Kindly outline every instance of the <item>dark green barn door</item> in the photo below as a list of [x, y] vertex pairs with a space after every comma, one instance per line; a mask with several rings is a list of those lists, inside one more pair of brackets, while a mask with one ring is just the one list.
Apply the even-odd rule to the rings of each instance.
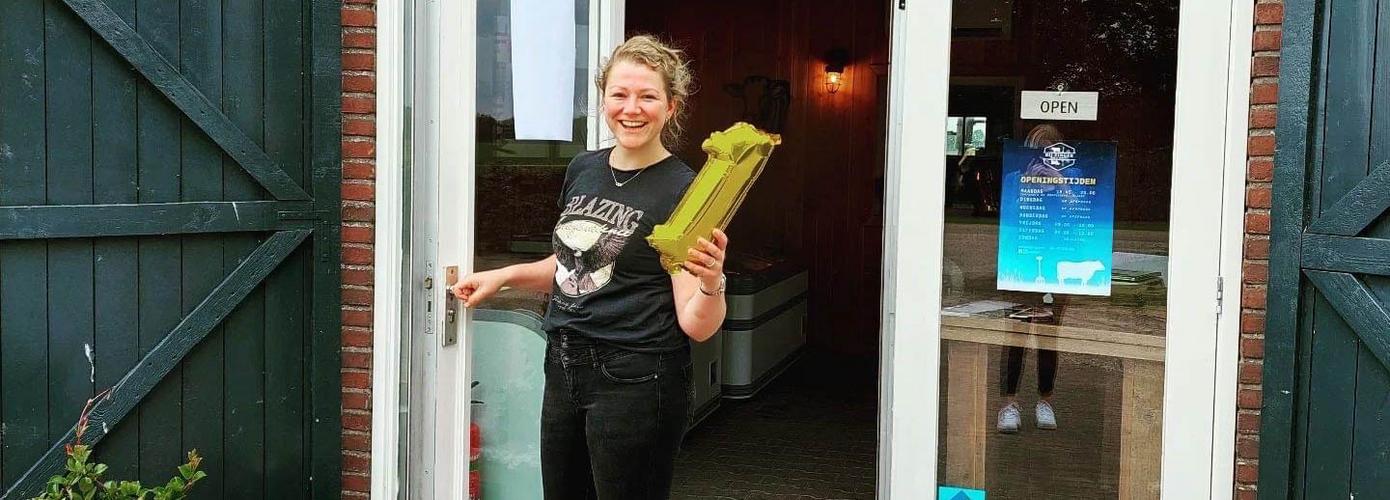
[[340, 494], [339, 275], [339, 3], [325, 0], [0, 0], [0, 490], [9, 499], [29, 495], [63, 465], [63, 450], [85, 401], [110, 388], [109, 396], [97, 400], [86, 442], [94, 443], [112, 478], [164, 482], [190, 448], [200, 451], [209, 478], [197, 488], [195, 498], [337, 498]]
[[1259, 486], [1261, 499], [1386, 498], [1390, 493], [1390, 0], [1303, 0], [1285, 2], [1284, 44], [1282, 58], [1268, 313], [1266, 320], [1264, 403]]

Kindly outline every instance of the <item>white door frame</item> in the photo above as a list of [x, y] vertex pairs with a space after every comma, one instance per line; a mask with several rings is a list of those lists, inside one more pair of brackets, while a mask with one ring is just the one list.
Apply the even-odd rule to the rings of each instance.
[[[1240, 210], [1243, 202], [1243, 163], [1246, 101], [1237, 89], [1247, 85], [1249, 53], [1249, 8], [1236, 1], [1183, 0], [1180, 10], [1173, 173], [1170, 227], [1170, 257], [1166, 360], [1162, 493], [1165, 498], [1230, 498], [1232, 478], [1229, 474], [1234, 426], [1234, 316], [1238, 316]], [[939, 414], [940, 320], [944, 210], [944, 136], [940, 131], [947, 115], [952, 1], [943, 0], [890, 1], [893, 13], [884, 262], [881, 369], [879, 498], [917, 498], [936, 489]], [[1218, 284], [1225, 275], [1227, 295], [1236, 297], [1227, 314], [1218, 315]], [[1215, 213], [1226, 224], [1210, 224]]]
[[1221, 274], [1224, 286], [1224, 305], [1218, 323], [1215, 357], [1216, 361], [1213, 431], [1214, 441], [1211, 458], [1211, 498], [1217, 500], [1231, 500], [1234, 496], [1237, 381], [1240, 361], [1239, 350], [1241, 312], [1243, 307], [1243, 278], [1245, 193], [1247, 174], [1247, 139], [1249, 128], [1251, 65], [1253, 46], [1254, 6], [1252, 2], [1232, 1], [1231, 6], [1226, 91], [1227, 97], [1223, 186], [1223, 206], [1221, 212]]
[[404, 197], [403, 160], [404, 150], [405, 16], [405, 2], [388, 1], [377, 4], [375, 113], [376, 137], [374, 264], [371, 455], [371, 498], [396, 499], [400, 486], [398, 471], [400, 433], [398, 423], [401, 336], [403, 316], [403, 257]]
[[[423, 412], [429, 446], [423, 446], [433, 476], [424, 493], [430, 498], [466, 498], [469, 404], [468, 384], [457, 382], [469, 380], [466, 356], [469, 339], [464, 318], [450, 325], [442, 312], [445, 303], [444, 266], [453, 265], [470, 270], [472, 257], [474, 142], [441, 140], [450, 137], [474, 137], [474, 8], [471, 2], [441, 2], [437, 0], [418, 0], [414, 2], [385, 2], [378, 5], [376, 113], [377, 130], [374, 264], [372, 469], [371, 477], [372, 498], [395, 499], [403, 486], [398, 471], [400, 435], [396, 410], [408, 398], [399, 392], [402, 321], [410, 312], [402, 308], [415, 281], [403, 272], [404, 225], [405, 221], [404, 196], [409, 188], [402, 176], [404, 145], [405, 9], [418, 7], [428, 15], [416, 15], [415, 71], [435, 79], [417, 87], [416, 102], [431, 103], [417, 109], [415, 136], [424, 147], [414, 149], [416, 171], [435, 174], [437, 216], [427, 217], [437, 237], [431, 250], [436, 254], [430, 298], [437, 312], [429, 317], [433, 334], [424, 347], [430, 354], [427, 366], [430, 401], [412, 411]], [[457, 343], [446, 347], [441, 341], [449, 327], [457, 333]]]
[[593, 151], [612, 144], [614, 139], [612, 131], [608, 129], [599, 110], [602, 100], [602, 95], [594, 85], [603, 61], [625, 38], [625, 0], [590, 0], [589, 37], [589, 74], [585, 87], [590, 94], [588, 109], [587, 141], [589, 150]]
[[[447, 303], [444, 270], [449, 266], [457, 266], [460, 276], [473, 270], [475, 222], [476, 88], [476, 2], [425, 0], [439, 5], [439, 88], [440, 93], [438, 179], [440, 219], [438, 257], [442, 265], [436, 271], [435, 303], [442, 306]], [[436, 321], [443, 337], [450, 328], [455, 329], [457, 343], [441, 347], [438, 358], [436, 426], [436, 499], [467, 499], [471, 402], [471, 313], [455, 303], [459, 318], [452, 324], [446, 324], [444, 313]], [[442, 336], [434, 345], [442, 345]]]

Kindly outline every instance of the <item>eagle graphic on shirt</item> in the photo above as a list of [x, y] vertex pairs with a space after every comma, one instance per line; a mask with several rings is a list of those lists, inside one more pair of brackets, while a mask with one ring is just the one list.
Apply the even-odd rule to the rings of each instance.
[[557, 264], [555, 280], [561, 293], [573, 297], [585, 296], [602, 288], [612, 281], [617, 259], [638, 227], [638, 222], [645, 212], [614, 201], [595, 196], [577, 195], [570, 199], [557, 224], [553, 236], [553, 243]]

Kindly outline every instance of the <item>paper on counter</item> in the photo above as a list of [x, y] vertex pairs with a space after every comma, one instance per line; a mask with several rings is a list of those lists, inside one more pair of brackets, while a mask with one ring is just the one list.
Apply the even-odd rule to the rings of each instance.
[[960, 317], [976, 315], [996, 311], [1010, 309], [1020, 305], [1012, 302], [989, 300], [980, 300], [954, 306], [943, 308], [941, 312], [942, 316], [956, 316]]

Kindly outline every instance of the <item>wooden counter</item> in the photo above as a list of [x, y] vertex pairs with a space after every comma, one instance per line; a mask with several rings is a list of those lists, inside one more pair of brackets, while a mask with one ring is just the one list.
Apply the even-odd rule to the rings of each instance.
[[988, 438], [995, 432], [995, 414], [987, 405], [991, 372], [988, 368], [989, 345], [1012, 346], [1121, 358], [1123, 366], [1119, 499], [1158, 499], [1162, 446], [1162, 424], [1164, 337], [1160, 335], [1127, 332], [1080, 326], [1062, 326], [1028, 323], [1010, 319], [947, 316], [942, 318], [943, 354], [950, 368], [946, 376], [946, 406], [943, 411], [948, 429], [943, 439], [948, 451], [941, 483], [982, 488], [986, 486], [986, 447]]

